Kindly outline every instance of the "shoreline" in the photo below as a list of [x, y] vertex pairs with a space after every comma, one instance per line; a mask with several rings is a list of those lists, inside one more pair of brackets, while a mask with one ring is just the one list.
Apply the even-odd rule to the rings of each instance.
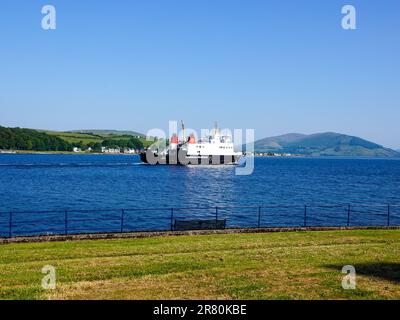
[[87, 152], [83, 152], [63, 151], [24, 151], [20, 150], [22, 151], [4, 152], [0, 152], [0, 155], [52, 155], [116, 155], [137, 156], [140, 154], [134, 153], [136, 154], [128, 153], [105, 153]]
[[[400, 157], [379, 157], [357, 156], [334, 156], [336, 155], [328, 156], [325, 155], [321, 156], [300, 155], [290, 156], [266, 156], [254, 155], [254, 158], [280, 159], [339, 159], [337, 160], [344, 159], [374, 160], [400, 160]], [[139, 156], [139, 153], [131, 154], [133, 153], [106, 153], [84, 152], [62, 151], [24, 151], [20, 151], [8, 152], [0, 152], [0, 156], [3, 155], [91, 155], [110, 156], [114, 155], [129, 156]]]
[[153, 238], [162, 238], [171, 237], [190, 236], [236, 234], [258, 234], [281, 233], [286, 233], [291, 232], [295, 233], [304, 232], [315, 232], [338, 231], [371, 230], [400, 230], [400, 226], [373, 226], [335, 227], [293, 227], [259, 228], [236, 228], [213, 230], [199, 230], [177, 231], [157, 231], [119, 232], [68, 234], [69, 235], [61, 234], [26, 236], [10, 237], [0, 237], [0, 246], [3, 245], [13, 243], [27, 243], [50, 242], [76, 241], [83, 240], [95, 240], [118, 239], [130, 239]]

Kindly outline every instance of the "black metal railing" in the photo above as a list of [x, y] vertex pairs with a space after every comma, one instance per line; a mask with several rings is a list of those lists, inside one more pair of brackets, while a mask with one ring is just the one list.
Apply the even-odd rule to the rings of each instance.
[[227, 228], [257, 228], [280, 227], [304, 227], [379, 226], [400, 226], [400, 205], [374, 205], [362, 204], [328, 205], [306, 204], [308, 205], [269, 205], [247, 206], [214, 206], [154, 208], [134, 208], [91, 210], [72, 210], [32, 211], [0, 211], [0, 237], [13, 237], [35, 235], [95, 233], [118, 233], [140, 231], [158, 231], [175, 230], [176, 222], [184, 223], [186, 229], [192, 220], [194, 226], [198, 226], [200, 222], [208, 222], [202, 224], [210, 228], [210, 221], [215, 221], [215, 229], [222, 225]]

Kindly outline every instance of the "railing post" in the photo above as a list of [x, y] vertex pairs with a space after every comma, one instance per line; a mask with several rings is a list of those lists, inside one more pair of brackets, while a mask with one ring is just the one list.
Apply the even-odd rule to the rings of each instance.
[[171, 231], [174, 231], [173, 221], [174, 215], [174, 208], [169, 209], [171, 210], [171, 219], [170, 217], [171, 221], [170, 220], [171, 223]]
[[261, 226], [261, 206], [259, 206], [258, 209], [258, 228], [262, 227]]
[[121, 209], [121, 221], [120, 232], [123, 233], [124, 223], [124, 209]]
[[216, 224], [215, 229], [218, 229], [218, 208], [216, 205], [215, 212], [216, 220]]
[[64, 231], [65, 235], [68, 235], [68, 214], [67, 210], [65, 210], [64, 215]]
[[351, 206], [352, 205], [348, 204], [347, 213], [347, 227], [351, 226], [350, 225], [350, 218]]
[[304, 227], [307, 227], [307, 205], [305, 205], [304, 208]]
[[389, 228], [390, 224], [390, 204], [388, 204], [387, 209], [387, 225]]
[[12, 216], [13, 218], [12, 213], [12, 211], [10, 211], [9, 214], [9, 238], [13, 237], [12, 236]]

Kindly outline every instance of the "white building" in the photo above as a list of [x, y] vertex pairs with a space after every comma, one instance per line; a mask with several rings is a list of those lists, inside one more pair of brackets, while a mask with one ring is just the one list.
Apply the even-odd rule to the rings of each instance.
[[121, 153], [121, 150], [118, 148], [110, 148], [102, 147], [101, 149], [102, 153]]

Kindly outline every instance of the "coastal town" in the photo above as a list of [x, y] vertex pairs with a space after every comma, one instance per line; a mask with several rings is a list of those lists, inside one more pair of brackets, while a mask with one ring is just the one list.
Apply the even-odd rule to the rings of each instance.
[[[140, 153], [140, 149], [122, 148], [117, 147], [113, 148], [101, 147], [101, 153], [108, 154], [138, 154]], [[76, 153], [88, 152], [92, 152], [96, 151], [89, 147], [87, 149], [83, 149], [78, 147], [73, 147], [73, 152]]]

